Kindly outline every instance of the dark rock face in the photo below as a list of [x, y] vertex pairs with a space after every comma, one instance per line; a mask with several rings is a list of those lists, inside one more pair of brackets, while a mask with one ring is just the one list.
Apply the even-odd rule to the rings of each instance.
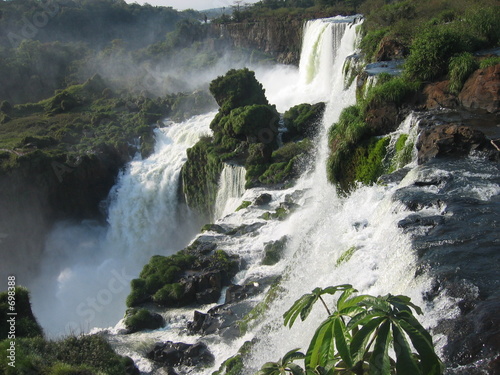
[[371, 108], [368, 108], [366, 115], [365, 120], [369, 126], [372, 134], [375, 135], [384, 135], [389, 133], [393, 131], [398, 127], [400, 119], [398, 117], [398, 110], [397, 106], [393, 103], [387, 103], [380, 106], [375, 106]]
[[483, 69], [476, 70], [466, 82], [459, 96], [460, 103], [466, 108], [483, 110], [490, 113], [498, 113], [500, 110], [500, 64]]
[[219, 26], [215, 25], [217, 33], [225, 38], [229, 39], [234, 46], [240, 48], [254, 49], [268, 54], [276, 58], [277, 61], [281, 63], [298, 65], [300, 58], [300, 53], [302, 38], [303, 20], [299, 19], [271, 19], [252, 22], [233, 23]]
[[468, 126], [453, 124], [447, 124], [445, 125], [439, 125], [432, 128], [424, 130], [421, 134], [416, 145], [418, 152], [418, 163], [421, 164], [435, 157], [450, 156], [465, 156], [474, 150], [481, 150], [489, 148], [487, 140], [483, 133]]
[[267, 193], [264, 193], [255, 199], [254, 204], [257, 206], [261, 206], [269, 204], [272, 200], [272, 196], [271, 195]]
[[160, 363], [164, 366], [172, 367], [177, 366], [198, 366], [209, 365], [214, 362], [214, 357], [207, 347], [204, 343], [188, 344], [180, 342], [176, 343], [169, 341], [165, 342], [156, 343], [152, 351], [147, 354], [147, 358]]

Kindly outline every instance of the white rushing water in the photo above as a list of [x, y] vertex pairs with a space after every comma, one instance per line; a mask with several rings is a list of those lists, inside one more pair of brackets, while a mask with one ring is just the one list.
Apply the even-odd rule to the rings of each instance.
[[218, 194], [217, 194], [215, 206], [215, 218], [217, 219], [235, 211], [241, 203], [241, 198], [245, 190], [245, 179], [246, 171], [244, 167], [225, 163], [220, 177]]
[[[415, 279], [415, 257], [408, 237], [402, 234], [396, 223], [408, 214], [390, 198], [398, 185], [359, 188], [347, 198], [339, 198], [334, 187], [327, 182], [325, 165], [328, 151], [326, 133], [331, 124], [337, 120], [342, 108], [355, 103], [354, 86], [344, 91], [344, 78], [341, 73], [344, 61], [354, 51], [356, 32], [354, 18], [310, 21], [306, 26], [300, 68], [302, 89], [293, 91], [297, 94], [293, 101], [299, 103], [311, 99], [310, 92], [323, 90], [327, 79], [328, 93], [321, 93], [327, 105], [318, 141], [315, 168], [300, 179], [295, 186], [287, 190], [267, 191], [261, 188], [248, 190], [229, 207], [224, 203], [219, 203], [218, 213], [222, 218], [216, 223], [234, 227], [262, 223], [260, 231], [237, 236], [227, 236], [209, 232], [199, 235], [217, 243], [217, 248], [240, 256], [247, 266], [235, 277], [234, 282], [242, 285], [271, 277], [281, 276], [280, 295], [259, 319], [249, 322], [250, 328], [244, 336], [232, 340], [214, 335], [200, 337], [187, 334], [185, 328], [193, 313], [191, 309], [179, 309], [163, 312], [168, 327], [159, 330], [123, 336], [110, 336], [111, 341], [120, 353], [131, 356], [145, 373], [155, 373], [155, 365], [144, 357], [147, 346], [159, 341], [206, 342], [215, 357], [215, 366], [206, 369], [184, 370], [193, 374], [211, 374], [226, 359], [235, 354], [245, 341], [258, 338], [257, 343], [253, 345], [248, 368], [256, 370], [267, 361], [277, 360], [290, 349], [301, 347], [305, 349], [319, 322], [326, 317], [320, 308], [315, 309], [307, 322], [296, 324], [292, 329], [284, 328], [282, 314], [302, 295], [317, 287], [350, 283], [361, 292], [375, 295], [388, 293], [409, 295], [418, 304], [423, 306], [422, 291], [429, 288], [430, 279], [424, 276]], [[220, 202], [228, 202], [227, 197], [240, 195], [240, 171], [227, 165], [220, 181]], [[276, 209], [288, 196], [303, 196], [296, 201], [303, 206], [284, 221], [262, 220], [262, 214]], [[274, 266], [261, 265], [266, 243], [277, 240], [286, 235], [289, 240], [282, 260]], [[253, 206], [234, 212], [234, 208], [244, 200], [253, 202], [263, 191], [273, 196], [269, 206]], [[284, 96], [290, 101], [290, 90], [267, 90], [270, 102], [280, 102]], [[402, 132], [408, 133], [416, 122], [408, 119], [394, 135], [394, 139]], [[427, 308], [425, 326], [433, 326], [437, 314]], [[434, 304], [441, 307], [449, 302], [435, 300]], [[198, 308], [205, 312], [214, 305]], [[295, 89], [298, 82], [290, 82]], [[262, 294], [255, 302], [263, 299]]]
[[[113, 325], [123, 316], [126, 297], [130, 291], [129, 284], [131, 279], [136, 277], [149, 258], [156, 253], [166, 255], [176, 252], [190, 241], [198, 229], [196, 220], [190, 220], [188, 211], [178, 203], [178, 185], [180, 170], [186, 159], [186, 148], [193, 146], [201, 136], [209, 132], [209, 124], [215, 113], [194, 117], [182, 123], [172, 124], [155, 131], [156, 145], [154, 153], [150, 158], [133, 160], [121, 174], [116, 185], [111, 192], [108, 218], [109, 226], [105, 228], [95, 223], [61, 223], [50, 234], [46, 246], [40, 274], [31, 286], [33, 307], [35, 314], [49, 336], [73, 333], [88, 332], [91, 328]], [[178, 220], [184, 216], [186, 220]]]

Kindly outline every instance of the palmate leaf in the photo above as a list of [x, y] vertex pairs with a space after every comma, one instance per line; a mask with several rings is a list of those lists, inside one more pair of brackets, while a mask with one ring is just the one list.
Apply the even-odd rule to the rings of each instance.
[[423, 313], [420, 307], [416, 305], [411, 302], [411, 298], [403, 295], [399, 295], [395, 296], [389, 295], [387, 301], [399, 310], [402, 311], [408, 311], [411, 313], [410, 307], [414, 309], [417, 314], [422, 315]]
[[408, 343], [402, 331], [397, 323], [392, 326], [394, 342], [394, 348], [396, 355], [396, 370], [398, 374], [413, 375], [422, 375], [417, 363], [412, 353]]
[[296, 301], [288, 311], [283, 314], [285, 327], [286, 326], [292, 327], [294, 323], [299, 315], [302, 321], [303, 321], [307, 318], [311, 311], [313, 306], [317, 301], [321, 295], [328, 294], [334, 294], [338, 291], [344, 291], [352, 288], [352, 286], [348, 284], [342, 284], [344, 285], [333, 286], [322, 289], [323, 288], [315, 288], [311, 293], [305, 294]]
[[391, 306], [387, 301], [387, 299], [392, 295], [388, 295], [381, 297], [365, 296], [365, 298], [358, 304], [361, 306], [368, 307], [366, 308], [371, 309], [383, 312], [389, 314], [392, 310]]
[[334, 350], [335, 350], [333, 338], [333, 328], [335, 321], [340, 317], [330, 317], [320, 325], [316, 331], [311, 341], [305, 357], [305, 367], [314, 369], [318, 366], [324, 366], [329, 360], [333, 359], [335, 354]]
[[384, 317], [376, 317], [371, 320], [358, 331], [353, 337], [350, 346], [350, 350], [354, 363], [363, 360], [365, 353], [367, 344], [372, 334], [380, 324], [387, 319]]
[[410, 315], [398, 321], [401, 327], [408, 335], [413, 345], [420, 357], [420, 361], [422, 368], [422, 373], [426, 375], [440, 375], [443, 371], [443, 365], [434, 350], [432, 339], [428, 333], [413, 316]]
[[391, 364], [388, 352], [390, 340], [390, 320], [385, 320], [380, 326], [375, 343], [374, 349], [372, 354], [370, 357], [369, 365], [370, 375], [386, 375], [390, 373]]
[[301, 352], [299, 352], [300, 348], [296, 348], [298, 349], [289, 350], [291, 351], [287, 352], [281, 361], [284, 364], [286, 364], [296, 360], [304, 359], [305, 358], [305, 354]]
[[351, 319], [347, 325], [347, 329], [350, 330], [354, 329], [356, 326], [360, 325], [364, 325], [376, 317], [386, 317], [387, 315], [385, 312], [377, 310], [370, 310], [366, 311], [363, 311], [351, 318]]
[[338, 352], [340, 356], [345, 363], [348, 368], [351, 368], [353, 365], [353, 361], [351, 355], [349, 344], [351, 338], [350, 337], [348, 332], [342, 319], [338, 318], [339, 319], [335, 319], [333, 327], [334, 332], [335, 344]]

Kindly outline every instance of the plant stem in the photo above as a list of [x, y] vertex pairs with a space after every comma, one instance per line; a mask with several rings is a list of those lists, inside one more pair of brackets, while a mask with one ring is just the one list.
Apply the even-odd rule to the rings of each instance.
[[327, 311], [328, 315], [330, 316], [332, 315], [325, 302], [321, 296], [318, 296], [323, 305]]

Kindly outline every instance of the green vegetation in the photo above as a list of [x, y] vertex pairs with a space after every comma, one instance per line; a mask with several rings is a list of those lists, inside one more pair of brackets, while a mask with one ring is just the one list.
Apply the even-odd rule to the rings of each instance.
[[143, 268], [138, 279], [131, 280], [131, 292], [127, 298], [127, 306], [131, 307], [152, 300], [162, 305], [179, 302], [178, 296], [179, 288], [178, 281], [184, 270], [190, 269], [193, 265], [195, 260], [194, 256], [181, 251], [176, 254], [167, 257], [158, 255], [153, 256], [148, 263]]
[[212, 375], [239, 375], [243, 374], [244, 366], [244, 360], [248, 354], [250, 349], [253, 344], [251, 341], [246, 341], [238, 351], [238, 354], [229, 358], [222, 363], [218, 371], [213, 372]]
[[235, 210], [238, 211], [242, 209], [244, 209], [250, 206], [253, 203], [250, 201], [243, 201], [240, 206], [239, 205], [237, 209]]
[[213, 216], [220, 175], [225, 161], [232, 160], [244, 165], [246, 169], [246, 188], [264, 184], [288, 184], [299, 175], [313, 148], [312, 143], [306, 136], [310, 134], [316, 122], [324, 110], [324, 104], [320, 103], [313, 106], [306, 104], [292, 108], [286, 115], [291, 131], [293, 141], [287, 143], [281, 148], [277, 149], [277, 138], [279, 115], [274, 107], [268, 104], [262, 85], [256, 79], [254, 73], [245, 68], [240, 70], [229, 70], [225, 76], [219, 77], [210, 84], [210, 91], [221, 108], [210, 125], [214, 136], [202, 138], [198, 143], [187, 151], [188, 159], [182, 170], [183, 191], [188, 205], [209, 219]]
[[458, 95], [466, 81], [469, 76], [479, 67], [478, 63], [472, 54], [465, 52], [450, 59], [449, 70], [450, 81], [449, 85], [449, 89], [451, 93]]
[[157, 329], [164, 326], [164, 322], [161, 316], [153, 313], [146, 309], [139, 309], [131, 308], [127, 310], [125, 316], [124, 323], [129, 332], [131, 333], [144, 330], [150, 330]]
[[394, 149], [394, 154], [391, 160], [391, 166], [388, 172], [391, 173], [396, 170], [403, 167], [412, 161], [412, 154], [414, 146], [413, 142], [409, 140], [408, 134], [401, 134], [396, 141]]
[[[106, 340], [99, 335], [71, 336], [59, 341], [47, 341], [40, 337], [30, 338], [16, 338], [16, 358], [15, 363], [16, 367], [8, 366], [9, 360], [4, 354], [0, 359], [0, 371], [6, 375], [29, 374], [66, 375], [90, 375], [97, 374], [120, 375], [128, 374], [130, 370], [134, 368], [133, 362], [130, 358], [117, 355]], [[0, 350], [4, 353], [8, 352], [10, 340], [0, 341]]]
[[[308, 317], [315, 303], [321, 301], [329, 316], [318, 327], [305, 354], [296, 349], [290, 351], [277, 362], [268, 362], [262, 366], [259, 375], [299, 374], [352, 374], [361, 375], [365, 374], [376, 375], [394, 374], [415, 375], [439, 375], [443, 373], [443, 365], [435, 352], [432, 337], [413, 315], [413, 311], [422, 315], [421, 309], [412, 303], [409, 297], [400, 295], [396, 296], [389, 294], [385, 296], [352, 295], [357, 292], [351, 285], [340, 285], [323, 289], [315, 288], [312, 293], [303, 295], [284, 315], [284, 325], [292, 327], [298, 317], [303, 321]], [[341, 293], [332, 312], [322, 296], [335, 293]], [[305, 370], [293, 361], [304, 359]], [[394, 346], [395, 358], [391, 357], [388, 349]]]
[[313, 105], [306, 103], [295, 106], [286, 111], [283, 116], [284, 124], [287, 130], [282, 136], [284, 142], [295, 141], [310, 137], [314, 137], [316, 133], [319, 122], [323, 115], [325, 108], [325, 103], [321, 102]]
[[70, 86], [66, 89], [58, 91], [54, 96], [36, 103], [11, 106], [9, 102], [2, 102], [4, 119], [0, 125], [0, 147], [8, 157], [0, 159], [0, 169], [13, 167], [25, 159], [44, 155], [49, 169], [51, 160], [64, 161], [76, 160], [106, 151], [113, 150], [125, 160], [136, 152], [129, 146], [139, 139], [142, 156], [148, 156], [154, 149], [153, 124], [165, 117], [180, 118], [197, 114], [191, 107], [188, 114], [183, 103], [191, 99], [207, 103], [198, 110], [202, 111], [213, 104], [208, 95], [199, 92], [190, 96], [179, 94], [153, 99], [143, 96], [119, 95], [110, 89], [100, 76], [96, 75], [83, 84]]
[[[28, 338], [40, 337], [43, 336], [43, 332], [32, 311], [28, 289], [18, 286], [5, 292], [0, 293], [0, 315], [5, 318], [0, 321], [0, 337], [4, 339], [9, 336], [11, 326], [9, 322], [7, 322], [9, 316], [7, 314], [10, 312], [9, 307], [13, 306], [17, 315], [15, 318], [15, 337], [19, 338], [23, 337]], [[15, 305], [11, 304], [15, 301]]]
[[[217, 271], [225, 280], [229, 280], [238, 269], [237, 261], [222, 250], [217, 250], [202, 256], [196, 249], [196, 243], [191, 246], [171, 256], [154, 255], [143, 268], [138, 278], [131, 281], [131, 291], [126, 301], [128, 307], [139, 306], [148, 302], [153, 302], [160, 306], [169, 307], [184, 306], [194, 302], [196, 297], [193, 291], [193, 285], [189, 285], [186, 277], [189, 272], [200, 272]], [[139, 315], [137, 319], [144, 318], [145, 313], [138, 310]]]
[[495, 65], [500, 64], [500, 56], [496, 57], [489, 57], [482, 60], [481, 60], [479, 64], [481, 69], [484, 69]]
[[357, 249], [355, 246], [352, 246], [343, 253], [341, 255], [337, 260], [336, 262], [336, 266], [338, 266], [344, 263], [348, 262]]

